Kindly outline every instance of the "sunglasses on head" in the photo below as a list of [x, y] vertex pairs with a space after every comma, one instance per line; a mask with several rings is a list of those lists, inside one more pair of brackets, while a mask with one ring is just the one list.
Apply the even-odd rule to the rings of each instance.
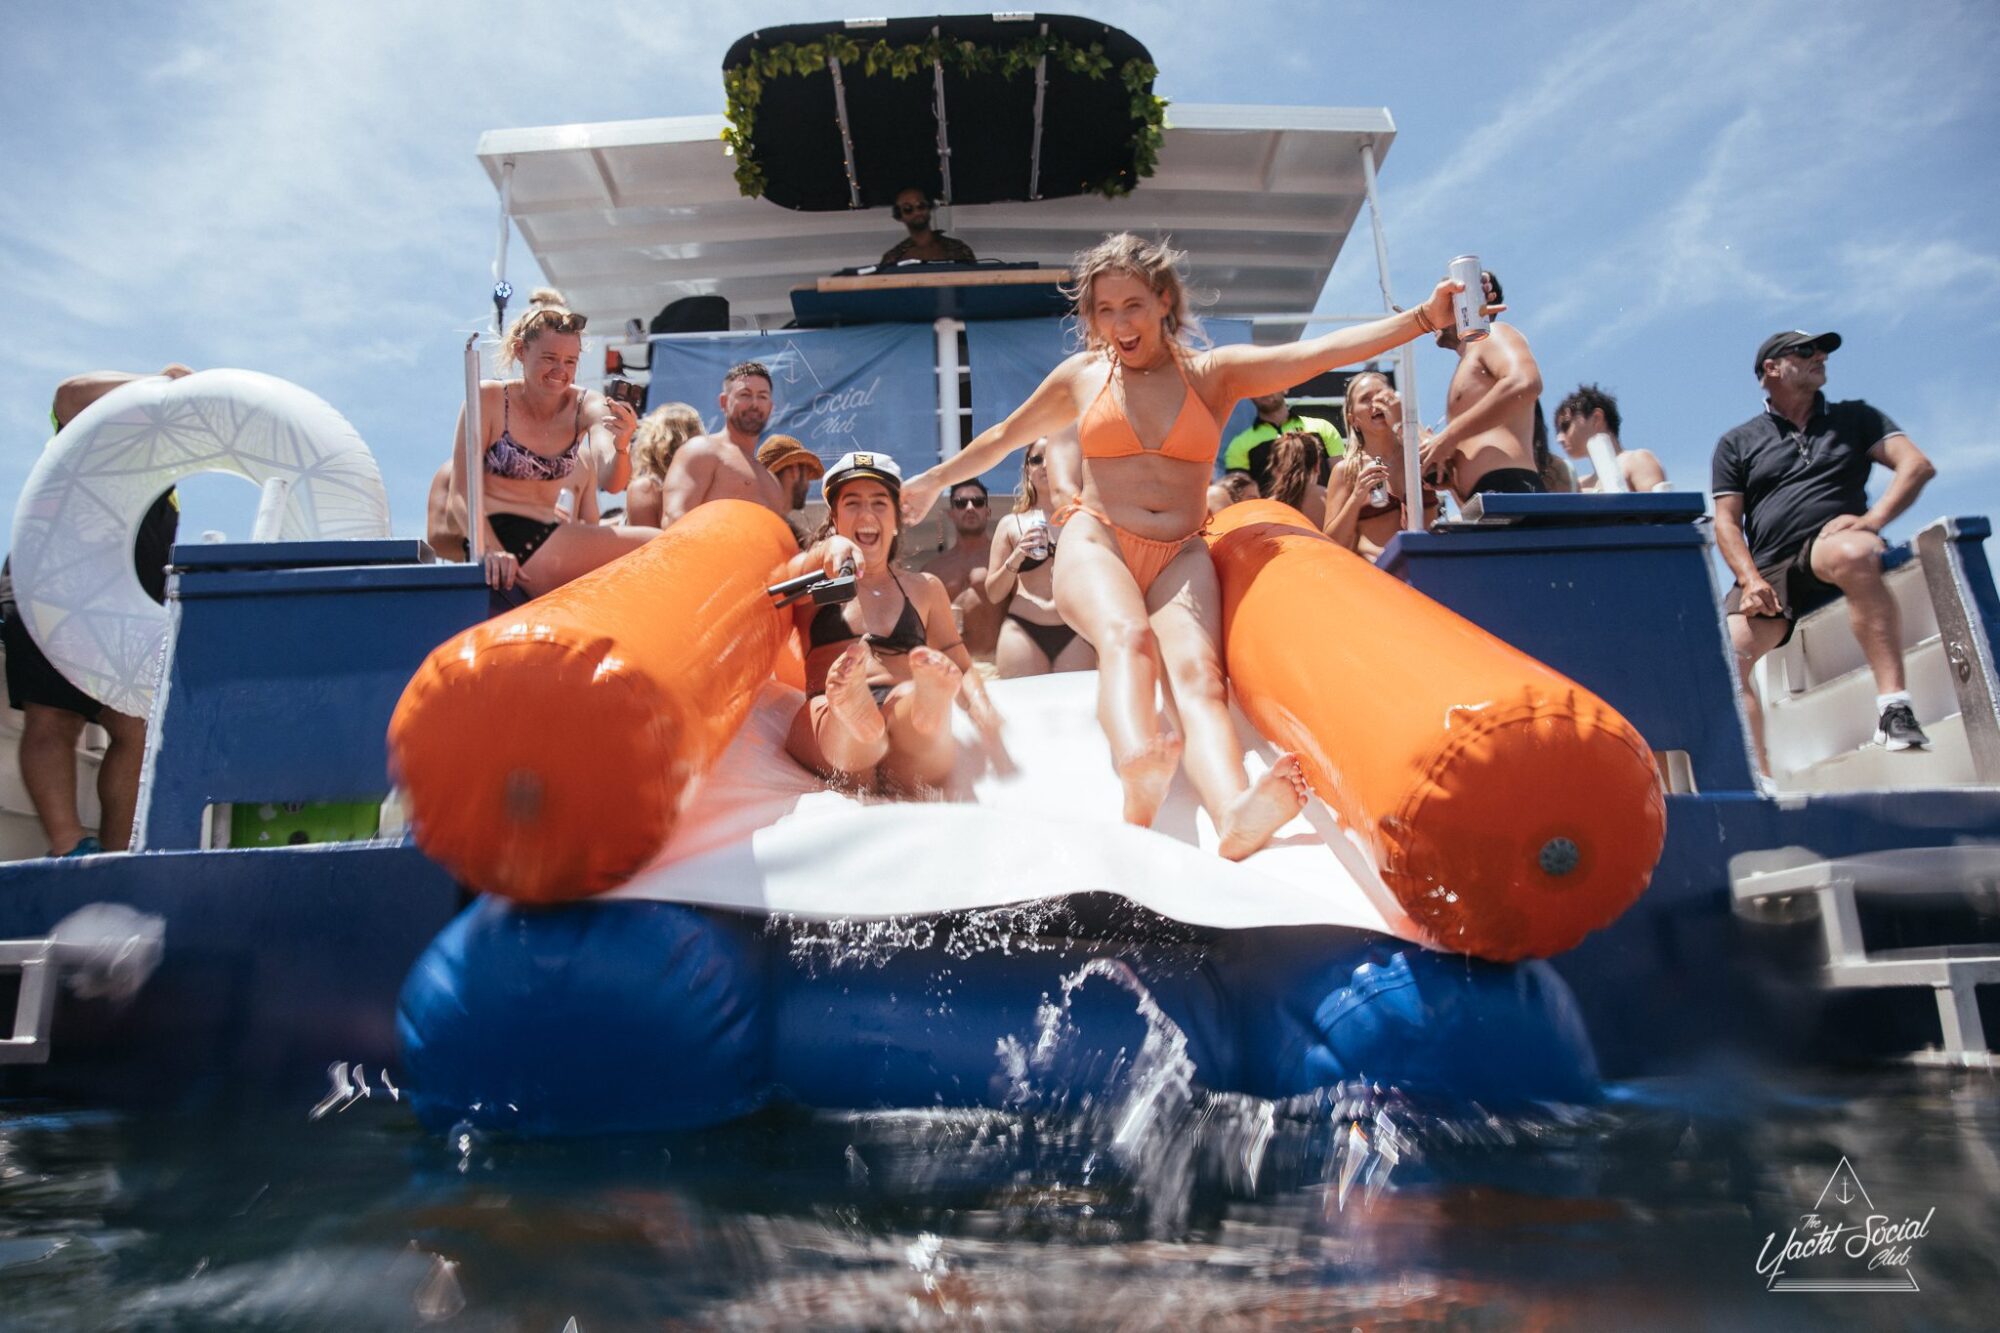
[[895, 205], [895, 214], [900, 217], [908, 217], [920, 212], [928, 213], [931, 209], [930, 203], [925, 202], [901, 204]]
[[986, 497], [974, 495], [963, 497], [954, 497], [951, 501], [952, 507], [969, 509], [985, 507], [988, 502]]
[[573, 311], [552, 311], [542, 317], [540, 321], [541, 327], [549, 331], [563, 334], [580, 333], [586, 328], [587, 316]]

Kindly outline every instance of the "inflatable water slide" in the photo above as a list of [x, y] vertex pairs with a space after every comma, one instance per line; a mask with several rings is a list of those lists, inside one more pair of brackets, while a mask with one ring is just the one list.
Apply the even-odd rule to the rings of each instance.
[[[1592, 1097], [1597, 1076], [1586, 1033], [1548, 958], [1616, 918], [1644, 890], [1664, 842], [1664, 797], [1651, 749], [1626, 720], [1595, 696], [1326, 540], [1284, 505], [1256, 500], [1225, 511], [1210, 538], [1224, 590], [1226, 667], [1252, 769], [1283, 749], [1302, 754], [1315, 798], [1267, 849], [1236, 865], [1214, 855], [1215, 832], [1182, 778], [1150, 829], [1118, 823], [1119, 791], [1097, 724], [1091, 672], [993, 683], [1005, 730], [991, 746], [963, 726], [958, 769], [935, 801], [891, 802], [833, 792], [784, 754], [784, 733], [802, 700], [799, 655], [764, 587], [794, 548], [786, 526], [757, 505], [708, 504], [642, 550], [440, 645], [410, 683], [390, 725], [390, 759], [421, 848], [481, 895], [434, 943], [404, 986], [398, 1024], [415, 1103], [427, 1123], [553, 1134], [701, 1126], [781, 1101], [826, 1108], [1003, 1104], [1013, 1093], [1004, 1055], [1046, 1033], [1052, 1005], [1063, 1012], [1067, 1079], [1112, 1079], [1143, 1035], [1140, 1010], [1152, 1003], [1185, 1034], [1196, 1075], [1206, 1087], [1281, 1098], [1355, 1077], [1486, 1104]], [[1082, 985], [1086, 964], [1108, 958], [1127, 984]]]

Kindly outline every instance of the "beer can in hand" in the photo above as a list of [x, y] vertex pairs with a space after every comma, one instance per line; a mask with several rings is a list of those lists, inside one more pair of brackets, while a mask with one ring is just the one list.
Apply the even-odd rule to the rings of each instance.
[[1487, 337], [1491, 320], [1484, 314], [1485, 296], [1480, 259], [1475, 255], [1462, 255], [1451, 260], [1448, 276], [1462, 284], [1462, 289], [1454, 295], [1454, 320], [1457, 339], [1463, 343]]
[[1021, 544], [1026, 550], [1029, 557], [1038, 559], [1047, 557], [1052, 543], [1050, 527], [1047, 514], [1043, 510], [1033, 509], [1023, 515], [1021, 526]]

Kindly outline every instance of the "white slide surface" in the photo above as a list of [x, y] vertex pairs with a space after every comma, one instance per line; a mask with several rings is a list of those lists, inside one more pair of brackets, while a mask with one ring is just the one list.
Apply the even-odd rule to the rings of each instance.
[[[1317, 797], [1261, 851], [1240, 864], [1216, 856], [1216, 833], [1182, 772], [1150, 831], [1120, 822], [1121, 793], [1096, 716], [1096, 672], [987, 682], [1005, 723], [1001, 754], [991, 754], [959, 712], [960, 763], [943, 799], [918, 802], [863, 800], [830, 790], [786, 755], [784, 739], [803, 696], [783, 685], [768, 685], [736, 739], [698, 789], [659, 859], [607, 898], [669, 901], [820, 919], [865, 919], [995, 907], [1080, 892], [1112, 892], [1170, 918], [1198, 925], [1228, 928], [1317, 924], [1358, 928], [1415, 940], [1418, 934], [1361, 850]], [[1237, 715], [1251, 776], [1263, 771], [1275, 751]]]

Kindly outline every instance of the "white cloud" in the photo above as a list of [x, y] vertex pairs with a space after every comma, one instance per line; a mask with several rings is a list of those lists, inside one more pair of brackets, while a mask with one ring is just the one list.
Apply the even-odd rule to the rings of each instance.
[[1842, 245], [1836, 253], [1841, 268], [1838, 309], [1883, 317], [1893, 325], [1907, 317], [1934, 314], [1939, 304], [1971, 304], [1992, 310], [2000, 293], [2000, 256], [1977, 251], [1952, 236], [1925, 240], [1853, 242]]

